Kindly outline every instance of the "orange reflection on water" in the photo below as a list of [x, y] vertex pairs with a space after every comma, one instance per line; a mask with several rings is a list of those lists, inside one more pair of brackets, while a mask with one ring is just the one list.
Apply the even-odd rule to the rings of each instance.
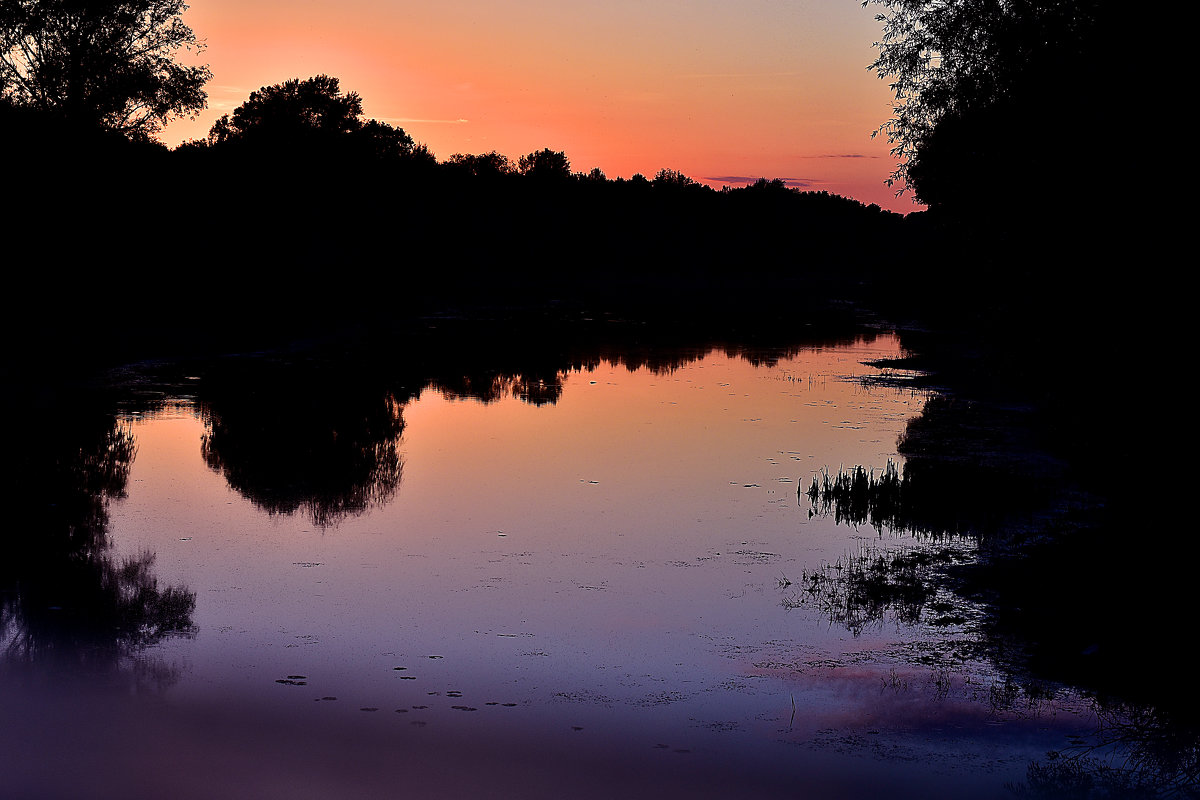
[[[403, 481], [391, 502], [319, 529], [304, 514], [264, 516], [227, 487], [198, 457], [203, 426], [194, 417], [151, 421], [136, 427], [140, 450], [129, 499], [115, 510], [114, 534], [128, 549], [153, 548], [163, 580], [183, 580], [198, 588], [197, 624], [246, 629], [255, 653], [295, 626], [289, 614], [301, 610], [315, 639], [353, 637], [358, 649], [392, 638], [402, 613], [405, 641], [431, 651], [450, 650], [469, 663], [496, 656], [462, 630], [555, 641], [558, 656], [536, 664], [562, 676], [560, 659], [597, 640], [663, 669], [679, 662], [702, 630], [754, 637], [758, 616], [777, 617], [779, 598], [767, 591], [780, 576], [841, 555], [847, 534], [827, 520], [809, 517], [797, 489], [821, 468], [855, 464], [879, 467], [895, 456], [895, 437], [923, 402], [922, 396], [892, 389], [868, 391], [850, 377], [872, 371], [860, 362], [898, 354], [894, 338], [882, 337], [852, 346], [804, 351], [771, 367], [715, 352], [668, 370], [630, 369], [610, 362], [562, 375], [563, 393], [556, 403], [536, 406], [509, 395], [491, 403], [450, 399], [432, 388], [403, 408]], [[238, 637], [217, 637], [193, 658], [240, 659]], [[333, 657], [329, 649], [313, 646], [286, 655]], [[277, 670], [303, 673], [317, 668], [279, 663]], [[343, 630], [345, 608], [355, 608], [353, 630]]]
[[[196, 639], [163, 643], [156, 652], [187, 667], [170, 696], [175, 715], [245, 703], [268, 730], [339, 725], [363, 738], [425, 753], [431, 741], [464, 741], [470, 751], [519, 740], [518, 754], [536, 770], [566, 735], [573, 735], [569, 763], [643, 765], [648, 753], [699, 754], [721, 775], [759, 774], [779, 797], [800, 780], [854, 788], [842, 796], [863, 797], [900, 776], [912, 787], [947, 785], [917, 760], [901, 765], [833, 752], [794, 754], [821, 726], [865, 727], [881, 721], [918, 732], [945, 723], [976, 729], [961, 747], [989, 750], [999, 735], [965, 695], [933, 711], [915, 695], [878, 696], [887, 669], [870, 661], [899, 638], [921, 641], [941, 631], [897, 631], [883, 624], [855, 638], [812, 609], [787, 607], [781, 581], [840, 556], [872, 532], [847, 529], [808, 512], [800, 489], [818, 470], [858, 464], [878, 468], [896, 457], [896, 438], [924, 403], [924, 395], [893, 387], [867, 387], [854, 378], [878, 372], [861, 362], [899, 355], [895, 337], [879, 336], [832, 347], [800, 350], [755, 362], [718, 351], [694, 354], [658, 371], [602, 360], [594, 367], [560, 372], [561, 394], [540, 406], [519, 399], [530, 383], [504, 375], [497, 398], [486, 403], [430, 387], [403, 407], [402, 482], [387, 500], [320, 526], [303, 513], [264, 513], [200, 458], [204, 421], [189, 413], [153, 417], [134, 425], [139, 447], [126, 498], [112, 507], [111, 535], [123, 551], [155, 550], [159, 580], [186, 583], [196, 594]], [[1011, 754], [1030, 752], [1029, 731], [1012, 729]], [[252, 741], [246, 745], [272, 765], [288, 759]], [[970, 796], [1000, 796], [993, 775]], [[420, 725], [429, 725], [431, 739], [410, 740]], [[923, 681], [923, 669], [909, 669], [902, 680]], [[903, 746], [936, 748], [914, 735]], [[847, 779], [847, 764], [864, 768]]]
[[[499, 525], [527, 525], [532, 508], [562, 508], [557, 536], [588, 536], [597, 513], [637, 528], [637, 520], [655, 516], [678, 519], [696, 516], [702, 506], [713, 503], [710, 514], [723, 516], [722, 503], [791, 498], [798, 484], [826, 465], [853, 464], [881, 466], [895, 456], [895, 438], [903, 419], [918, 412], [923, 399], [897, 392], [883, 402], [844, 377], [866, 371], [859, 360], [896, 352], [894, 341], [882, 341], [851, 355], [842, 350], [806, 352], [800, 360], [778, 369], [759, 368], [744, 360], [716, 353], [674, 372], [632, 371], [605, 361], [596, 370], [566, 374], [564, 395], [555, 405], [536, 408], [511, 397], [491, 405], [451, 400], [431, 390], [405, 409], [406, 505], [422, 504], [425, 497], [442, 497], [455, 486], [470, 487], [473, 502], [486, 506]], [[889, 423], [885, 433], [858, 418], [870, 404], [877, 423]]]

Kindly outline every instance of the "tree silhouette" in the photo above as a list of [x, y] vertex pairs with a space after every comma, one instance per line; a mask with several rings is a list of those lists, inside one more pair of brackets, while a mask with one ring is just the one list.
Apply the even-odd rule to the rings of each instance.
[[202, 456], [210, 468], [224, 476], [231, 487], [271, 514], [306, 513], [316, 526], [328, 527], [390, 501], [398, 489], [404, 471], [399, 442], [404, 426], [403, 401], [386, 389], [325, 368], [276, 367], [256, 363], [252, 375], [235, 372], [214, 376], [200, 408], [208, 429], [202, 440]]
[[349, 134], [362, 129], [362, 98], [355, 92], [341, 93], [339, 79], [325, 75], [319, 75], [305, 80], [294, 79], [254, 91], [231, 115], [224, 115], [212, 126], [209, 139], [217, 144], [232, 141], [262, 138], [289, 139], [300, 135], [323, 134], [328, 135]]
[[424, 144], [417, 144], [404, 130], [370, 118], [353, 136], [354, 142], [360, 151], [372, 157], [383, 160], [414, 159], [432, 164], [436, 161]]
[[551, 150], [546, 148], [520, 157], [518, 164], [518, 170], [522, 175], [539, 180], [556, 180], [571, 178], [570, 162], [564, 152]]
[[913, 189], [918, 199], [932, 205], [964, 199], [958, 195], [990, 178], [1001, 184], [1002, 165], [1018, 168], [1031, 181], [1062, 172], [1062, 161], [1086, 162], [1089, 156], [1079, 152], [1079, 124], [1096, 112], [1100, 82], [1079, 80], [1080, 65], [1103, 64], [1102, 26], [1105, 6], [1098, 0], [954, 0], [934, 4], [921, 0], [865, 0], [885, 6], [889, 11], [876, 17], [884, 26], [877, 59], [869, 66], [883, 78], [892, 78], [894, 118], [880, 126], [901, 162], [889, 181]]
[[490, 178], [514, 174], [516, 169], [508, 157], [495, 151], [483, 154], [453, 154], [445, 163], [454, 168], [464, 171], [477, 177]]
[[[15, 666], [54, 663], [106, 671], [167, 637], [193, 634], [194, 593], [183, 586], [161, 586], [154, 573], [154, 553], [147, 551], [131, 557], [119, 557], [109, 535], [109, 503], [124, 497], [137, 447], [131, 430], [87, 395], [72, 398], [71, 414], [51, 431], [21, 431], [9, 444], [20, 456], [4, 468], [4, 490], [21, 501], [25, 513], [5, 522], [0, 542], [0, 671]], [[55, 403], [39, 410], [59, 415], [62, 409]], [[169, 670], [157, 676], [169, 680]]]
[[665, 168], [658, 171], [652, 182], [655, 187], [662, 188], [676, 188], [680, 189], [695, 185], [696, 182], [680, 171]]
[[178, 49], [199, 49], [200, 43], [181, 17], [187, 6], [180, 0], [6, 0], [0, 4], [0, 95], [18, 105], [52, 113], [73, 125], [111, 129], [135, 140], [151, 140], [164, 124], [177, 115], [193, 117], [207, 105], [207, 96], [202, 87], [212, 76], [208, 67], [184, 67], [171, 60]]
[[419, 145], [403, 130], [373, 119], [364, 120], [362, 98], [355, 92], [342, 92], [338, 78], [319, 75], [305, 80], [295, 79], [256, 90], [230, 115], [223, 115], [211, 128], [208, 141], [211, 145], [239, 143], [262, 147], [281, 148], [333, 147], [351, 149], [377, 159], [415, 158], [432, 163], [433, 157], [423, 145]]

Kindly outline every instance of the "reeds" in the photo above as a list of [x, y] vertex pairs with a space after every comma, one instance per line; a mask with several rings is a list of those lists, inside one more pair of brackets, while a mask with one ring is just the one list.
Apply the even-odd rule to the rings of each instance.
[[869, 471], [858, 464], [850, 471], [840, 470], [832, 477], [827, 469], [823, 469], [819, 478], [815, 475], [806, 493], [812, 506], [810, 514], [833, 515], [836, 522], [857, 525], [869, 523], [881, 530], [911, 530], [915, 524], [905, 505], [906, 481], [896, 463], [890, 459], [878, 476], [873, 468]]
[[[814, 570], [804, 570], [798, 583], [799, 587], [784, 597], [781, 604], [788, 608], [813, 607], [857, 637], [865, 629], [880, 623], [889, 615], [902, 624], [918, 624], [937, 593], [936, 571], [958, 560], [958, 554], [949, 547], [921, 547], [899, 550], [884, 550], [874, 547], [864, 547], [856, 553], [849, 553], [831, 564], [827, 563]], [[786, 588], [781, 580], [779, 588]]]

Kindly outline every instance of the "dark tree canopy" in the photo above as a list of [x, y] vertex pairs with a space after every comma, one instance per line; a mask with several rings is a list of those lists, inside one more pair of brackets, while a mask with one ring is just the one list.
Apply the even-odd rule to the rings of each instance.
[[209, 144], [246, 143], [277, 148], [319, 146], [352, 147], [363, 154], [382, 159], [417, 157], [423, 160], [433, 160], [426, 147], [417, 144], [401, 129], [373, 119], [364, 120], [362, 98], [355, 92], [342, 92], [338, 78], [319, 75], [305, 80], [296, 79], [258, 89], [230, 115], [223, 115], [213, 126], [209, 135]]
[[[927, 0], [865, 0], [887, 7], [877, 18], [884, 25], [877, 58], [870, 68], [890, 80], [895, 99], [892, 119], [880, 126], [901, 162], [888, 184], [902, 183], [922, 201], [937, 204], [960, 188], [954, 181], [992, 179], [1000, 182], [1014, 170], [1032, 174], [1048, 165], [1029, 163], [1029, 157], [1039, 161], [1057, 146], [1068, 157], [1103, 83], [1087, 72], [1103, 68], [1101, 33], [1104, 6], [1100, 0], [951, 0], [934, 3]], [[1038, 147], [1028, 147], [1031, 139], [1039, 140]]]
[[518, 162], [518, 171], [525, 176], [541, 180], [567, 179], [571, 177], [571, 166], [565, 152], [546, 149], [521, 156]]
[[106, 128], [137, 140], [149, 140], [171, 119], [180, 115], [194, 118], [208, 103], [203, 87], [212, 75], [207, 67], [183, 67], [172, 60], [178, 49], [199, 49], [200, 44], [181, 16], [188, 7], [180, 0], [0, 0], [0, 96], [17, 106], [54, 114], [73, 125]]
[[482, 154], [453, 154], [445, 163], [477, 177], [491, 178], [514, 174], [516, 169], [508, 157], [495, 151]]
[[207, 466], [224, 475], [231, 487], [271, 514], [306, 513], [316, 526], [327, 527], [389, 501], [398, 489], [404, 469], [399, 443], [404, 427], [401, 399], [372, 383], [360, 383], [346, 374], [334, 375], [322, 370], [259, 364], [241, 373], [218, 374], [201, 408], [208, 429], [202, 438], [201, 451]]
[[683, 189], [700, 185], [688, 176], [679, 171], [670, 169], [661, 169], [656, 175], [652, 182], [656, 188], [679, 189]]
[[350, 134], [364, 126], [361, 118], [363, 111], [362, 98], [355, 92], [341, 93], [339, 79], [326, 75], [320, 75], [304, 80], [294, 79], [254, 91], [231, 115], [223, 115], [210, 130], [210, 139], [215, 143], [261, 137], [288, 138], [307, 133]]
[[[81, 392], [53, 431], [18, 431], [8, 445], [21, 454], [19, 468], [4, 473], [5, 491], [36, 511], [4, 524], [0, 537], [0, 670], [51, 661], [77, 668], [119, 669], [143, 648], [171, 636], [192, 634], [195, 594], [184, 587], [160, 585], [153, 571], [154, 555], [150, 550], [126, 558], [117, 553], [109, 529], [109, 503], [124, 496], [138, 447], [133, 432], [113, 415], [106, 402]], [[37, 412], [58, 415], [67, 408], [52, 400]]]
[[356, 143], [360, 150], [373, 157], [383, 160], [391, 160], [411, 158], [430, 163], [434, 163], [434, 158], [425, 145], [416, 143], [404, 130], [370, 118], [354, 135]]

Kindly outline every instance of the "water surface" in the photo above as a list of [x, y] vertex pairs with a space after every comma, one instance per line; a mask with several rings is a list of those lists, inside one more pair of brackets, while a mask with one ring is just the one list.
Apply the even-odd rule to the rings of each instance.
[[1028, 703], [997, 668], [972, 655], [970, 609], [940, 625], [883, 611], [852, 627], [834, 623], [801, 579], [866, 548], [911, 549], [912, 538], [835, 524], [797, 491], [823, 470], [900, 463], [896, 440], [928, 398], [909, 388], [861, 381], [881, 371], [864, 363], [900, 354], [895, 338], [879, 334], [838, 345], [745, 355], [716, 349], [683, 353], [657, 367], [603, 357], [546, 375], [434, 382], [408, 391], [346, 392], [335, 412], [299, 385], [208, 393], [200, 381], [143, 410], [122, 411], [117, 426], [137, 444], [124, 489], [109, 500], [107, 527], [114, 562], [151, 556], [156, 583], [194, 593], [189, 630], [125, 648], [99, 673], [83, 667], [0, 674], [7, 796], [67, 796], [87, 784], [89, 796], [280, 797], [455, 795], [470, 791], [490, 796], [632, 795], [872, 797], [1005, 796], [1033, 761], [1089, 729], [1086, 707], [1063, 698]]

